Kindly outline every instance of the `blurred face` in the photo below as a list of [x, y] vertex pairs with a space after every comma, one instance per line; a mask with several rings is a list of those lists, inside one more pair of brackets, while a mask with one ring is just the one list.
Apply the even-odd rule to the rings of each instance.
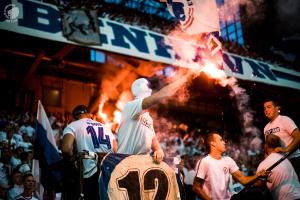
[[36, 186], [36, 182], [33, 176], [28, 176], [24, 181], [23, 185], [24, 183], [24, 188], [29, 189], [27, 190], [35, 191]]
[[264, 105], [264, 113], [267, 118], [271, 121], [273, 121], [279, 114], [279, 107], [274, 105], [275, 104], [271, 101], [267, 101], [269, 102], [265, 102]]
[[225, 146], [225, 142], [221, 136], [217, 134], [214, 134], [214, 138], [213, 145], [215, 145], [215, 149], [220, 152], [222, 153], [225, 152], [226, 148]]
[[15, 172], [13, 175], [13, 182], [18, 185], [22, 185], [22, 174], [19, 172]]

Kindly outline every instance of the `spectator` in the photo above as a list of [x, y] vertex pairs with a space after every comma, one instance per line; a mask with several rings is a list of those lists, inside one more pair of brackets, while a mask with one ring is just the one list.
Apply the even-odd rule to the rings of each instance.
[[[75, 121], [71, 123], [64, 129], [63, 134], [63, 139], [61, 148], [64, 158], [69, 158], [73, 156], [73, 145], [75, 144], [79, 153], [86, 151], [93, 153], [99, 153], [116, 152], [117, 148], [117, 143], [112, 133], [106, 126], [99, 122], [92, 120], [89, 112], [87, 107], [83, 105], [79, 105], [73, 109], [73, 116]], [[83, 159], [83, 187], [84, 199], [89, 200], [95, 200], [99, 199], [99, 190], [98, 179], [99, 173], [97, 164], [97, 160], [92, 158], [88, 159]]]
[[22, 152], [20, 156], [21, 163], [14, 169], [17, 170], [23, 174], [21, 175], [27, 174], [25, 173], [30, 173], [31, 169], [29, 164], [30, 160], [30, 159], [29, 155], [30, 156], [28, 152]]
[[296, 172], [299, 180], [300, 176], [300, 152], [299, 148], [300, 144], [300, 132], [298, 128], [292, 119], [287, 116], [280, 115], [280, 107], [276, 101], [272, 100], [264, 100], [264, 112], [265, 116], [269, 119], [269, 123], [264, 127], [264, 133], [265, 137], [270, 134], [278, 135], [281, 140], [282, 146], [275, 149], [275, 152], [280, 153], [280, 152], [285, 153], [298, 148], [289, 158], [289, 159], [293, 166]]
[[120, 127], [118, 133], [118, 140], [119, 144], [118, 148], [118, 153], [133, 154], [150, 154], [151, 150], [153, 151], [153, 158], [155, 162], [161, 162], [164, 156], [164, 152], [160, 146], [153, 127], [153, 120], [149, 114], [147, 109], [155, 104], [159, 103], [163, 99], [172, 96], [187, 80], [193, 73], [189, 73], [176, 81], [164, 87], [157, 92], [152, 95], [152, 90], [149, 86], [149, 83], [147, 79], [143, 78], [138, 79], [133, 82], [131, 89], [133, 95], [135, 99], [127, 103], [124, 107], [122, 113], [122, 117]]
[[13, 185], [11, 189], [8, 190], [7, 197], [8, 200], [14, 200], [16, 196], [20, 195], [23, 192], [24, 188], [22, 182], [22, 173], [18, 170], [14, 170], [12, 174], [12, 181]]
[[13, 171], [16, 167], [17, 166], [20, 164], [21, 164], [20, 156], [24, 151], [23, 147], [17, 147], [13, 152], [13, 154], [10, 161], [11, 167], [11, 168]]
[[24, 188], [23, 192], [17, 196], [16, 196], [15, 200], [38, 200], [36, 193], [35, 195], [36, 187], [36, 182], [32, 174], [28, 173], [23, 176], [22, 180]]
[[[270, 191], [274, 200], [293, 200], [300, 199], [300, 184], [296, 173], [293, 167], [288, 159], [286, 159], [283, 161], [273, 169], [266, 182], [265, 183]], [[266, 136], [265, 149], [267, 156], [258, 166], [257, 171], [262, 169], [266, 169], [279, 160], [284, 156], [276, 152], [276, 148], [281, 147], [280, 138], [274, 134], [270, 134]]]
[[231, 198], [232, 194], [229, 187], [230, 181], [230, 173], [234, 179], [245, 185], [254, 180], [261, 175], [266, 175], [266, 172], [264, 170], [260, 172], [253, 176], [244, 176], [237, 165], [235, 161], [231, 158], [227, 156], [222, 156], [226, 149], [224, 140], [219, 133], [214, 131], [210, 133], [206, 136], [205, 143], [207, 149], [209, 154], [198, 162], [196, 166], [196, 176], [193, 185], [193, 189], [198, 196], [205, 200], [217, 199], [228, 200]]

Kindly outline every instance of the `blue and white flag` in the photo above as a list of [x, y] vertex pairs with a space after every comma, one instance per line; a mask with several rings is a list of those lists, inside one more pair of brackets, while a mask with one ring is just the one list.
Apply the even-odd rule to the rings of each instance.
[[179, 21], [184, 32], [188, 33], [190, 35], [213, 32], [219, 31], [219, 16], [217, 8], [216, 0], [164, 0], [167, 4], [170, 14], [175, 17]]
[[[207, 65], [207, 63], [211, 63], [219, 69], [223, 69], [223, 60], [222, 45], [219, 39], [220, 35], [219, 16], [217, 7], [216, 0], [159, 0], [162, 2], [166, 2], [169, 11], [171, 15], [175, 17], [180, 23], [180, 27], [183, 32], [190, 36], [191, 40], [199, 45], [195, 50], [195, 57], [191, 60], [195, 63], [198, 63], [203, 66]], [[183, 53], [180, 46], [177, 53], [180, 57], [185, 57]], [[203, 45], [205, 48], [199, 47]], [[186, 52], [186, 49], [182, 50]], [[187, 59], [190, 59], [189, 55]], [[176, 29], [175, 32], [176, 35]]]
[[43, 106], [39, 100], [38, 102], [37, 121], [36, 132], [36, 136], [35, 140], [38, 145], [44, 150], [43, 154], [46, 160], [48, 166], [60, 160], [60, 157], [58, 149], [56, 144], [51, 126], [48, 118]]

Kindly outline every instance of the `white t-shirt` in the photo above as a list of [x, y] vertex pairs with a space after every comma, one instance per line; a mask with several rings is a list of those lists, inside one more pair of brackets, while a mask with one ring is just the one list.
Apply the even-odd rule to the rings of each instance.
[[231, 198], [232, 194], [229, 189], [230, 179], [231, 174], [239, 170], [239, 168], [236, 163], [232, 158], [226, 156], [221, 158], [222, 159], [218, 160], [214, 158], [209, 155], [208, 155], [198, 162], [195, 169], [196, 171], [196, 177], [197, 177], [204, 180], [203, 189], [204, 192], [211, 198], [215, 200], [228, 200]]
[[[291, 135], [292, 133], [297, 127], [293, 120], [290, 118], [286, 116], [279, 115], [274, 121], [268, 123], [264, 128], [264, 132], [265, 138], [268, 134], [272, 134], [277, 135], [281, 139], [283, 147], [289, 146], [288, 145], [293, 141], [294, 137]], [[296, 157], [300, 156], [300, 150], [296, 150], [289, 158]]]
[[184, 178], [184, 183], [187, 185], [193, 185], [194, 180], [195, 176], [196, 173], [194, 169], [190, 169], [192, 170], [187, 171]]
[[[296, 172], [295, 172], [293, 167], [288, 159], [286, 159], [283, 161], [272, 170], [270, 175], [268, 178], [267, 186], [269, 190], [270, 190], [274, 200], [289, 200], [300, 199], [300, 185]], [[271, 153], [268, 157], [259, 164], [257, 171], [259, 171], [263, 169], [266, 169], [283, 157], [281, 154], [275, 153]]]
[[142, 110], [142, 106], [143, 98], [139, 99], [136, 99], [132, 101], [127, 103], [124, 108], [122, 113], [122, 117], [120, 127], [118, 133], [118, 153], [131, 154], [149, 154], [151, 150], [152, 139], [155, 137], [155, 134], [153, 126], [153, 121], [148, 112]]
[[[85, 118], [78, 120], [71, 123], [65, 128], [63, 132], [63, 136], [67, 134], [72, 134], [75, 138], [76, 143], [78, 152], [83, 152], [84, 150], [92, 152], [113, 152], [113, 141], [115, 138], [110, 129], [101, 123], [88, 118]], [[97, 170], [97, 161], [90, 159], [83, 159], [84, 171], [84, 178], [87, 178], [93, 175]]]

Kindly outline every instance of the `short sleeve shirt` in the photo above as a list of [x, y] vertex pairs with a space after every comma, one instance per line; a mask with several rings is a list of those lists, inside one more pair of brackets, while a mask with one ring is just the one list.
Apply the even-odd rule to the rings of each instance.
[[232, 194], [229, 189], [230, 179], [231, 174], [238, 170], [239, 170], [239, 168], [236, 163], [232, 158], [228, 157], [223, 157], [219, 160], [216, 159], [208, 155], [198, 162], [196, 166], [196, 177], [197, 177], [204, 180], [204, 182], [203, 189], [205, 193], [213, 199], [224, 200], [230, 199]]
[[122, 113], [122, 117], [120, 127], [118, 133], [118, 153], [133, 154], [149, 154], [151, 150], [152, 139], [154, 138], [155, 134], [153, 126], [153, 121], [151, 117], [147, 111], [142, 111], [142, 106], [143, 98], [139, 99], [136, 99], [132, 101], [127, 103], [124, 108]]

